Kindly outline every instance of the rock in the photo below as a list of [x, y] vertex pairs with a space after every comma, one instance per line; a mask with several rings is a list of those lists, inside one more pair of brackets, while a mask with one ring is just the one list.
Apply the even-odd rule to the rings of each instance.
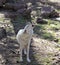
[[53, 11], [55, 9], [53, 7], [49, 6], [43, 6], [41, 10], [43, 13], [49, 13]]
[[53, 59], [52, 57], [52, 60], [56, 60], [55, 56]]
[[55, 53], [55, 56], [59, 56], [58, 52], [56, 55]]
[[37, 18], [37, 21], [35, 21], [39, 24], [46, 24], [49, 23], [41, 18]]
[[25, 11], [23, 16], [27, 19], [30, 19], [31, 17], [30, 13], [31, 15], [31, 9], [26, 9], [26, 11]]
[[41, 16], [45, 18], [54, 18], [59, 17], [59, 13], [55, 11], [55, 9], [53, 7], [49, 6], [45, 6], [41, 8]]
[[12, 9], [13, 11], [14, 5], [13, 3], [5, 3], [5, 4], [4, 8], [7, 9]]
[[2, 55], [0, 55], [0, 65], [3, 65], [1, 64], [5, 65], [5, 61], [6, 62]]
[[55, 9], [50, 6], [43, 6], [41, 9], [41, 15], [44, 17], [48, 17], [50, 13]]
[[31, 18], [30, 13], [31, 13], [31, 9], [30, 9], [22, 8], [24, 9], [19, 9], [17, 12], [17, 13], [22, 15], [23, 17], [27, 19]]
[[27, 5], [26, 4], [22, 4], [14, 3], [5, 3], [4, 9], [5, 8], [7, 9], [18, 10], [23, 8], [27, 8]]
[[17, 10], [26, 8], [27, 10], [27, 5], [25, 4], [14, 4], [14, 10]]
[[7, 3], [14, 3], [16, 1], [12, 0], [6, 0]]
[[26, 8], [22, 9], [17, 10], [17, 13], [21, 14], [25, 14], [24, 13], [26, 10]]
[[60, 3], [60, 0], [49, 0], [50, 2], [55, 3]]
[[0, 18], [4, 18], [5, 17], [3, 13], [0, 13]]
[[7, 1], [5, 0], [0, 0], [0, 6], [4, 6], [2, 5]]
[[36, 17], [37, 13], [36, 11], [32, 11], [31, 13], [31, 17], [34, 18]]
[[5, 17], [8, 18], [15, 18], [18, 14], [15, 12], [7, 12], [6, 14], [5, 12]]
[[59, 17], [59, 13], [54, 10], [49, 14], [49, 18], [54, 18]]
[[6, 31], [2, 26], [0, 29], [0, 40], [7, 37], [7, 35]]

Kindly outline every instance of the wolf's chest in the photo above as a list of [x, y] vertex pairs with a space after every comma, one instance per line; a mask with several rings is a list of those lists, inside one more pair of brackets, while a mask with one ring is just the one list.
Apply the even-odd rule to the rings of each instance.
[[26, 34], [22, 34], [24, 35], [21, 35], [21, 40], [26, 41], [30, 38], [30, 35]]

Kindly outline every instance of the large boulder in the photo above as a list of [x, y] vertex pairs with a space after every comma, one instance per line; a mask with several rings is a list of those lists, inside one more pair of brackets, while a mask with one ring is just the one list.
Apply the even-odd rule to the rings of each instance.
[[54, 8], [50, 6], [43, 6], [41, 9], [41, 16], [44, 17], [48, 17], [50, 13], [54, 10]]
[[52, 18], [59, 17], [59, 13], [55, 10], [56, 9], [50, 6], [43, 6], [41, 9], [41, 16], [45, 18]]
[[22, 8], [27, 8], [27, 5], [26, 4], [22, 4], [14, 3], [15, 4], [11, 3], [5, 3], [4, 9], [5, 7], [7, 9], [18, 10]]

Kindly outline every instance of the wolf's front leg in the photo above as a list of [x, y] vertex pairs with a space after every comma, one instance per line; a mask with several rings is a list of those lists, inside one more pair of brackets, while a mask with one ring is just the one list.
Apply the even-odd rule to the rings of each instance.
[[26, 48], [24, 48], [24, 49], [24, 53], [26, 56], [27, 52]]
[[27, 61], [30, 62], [31, 62], [30, 57], [29, 59], [29, 55], [30, 43], [30, 39], [27, 47]]
[[22, 54], [22, 47], [20, 47], [20, 61], [22, 62], [23, 61]]

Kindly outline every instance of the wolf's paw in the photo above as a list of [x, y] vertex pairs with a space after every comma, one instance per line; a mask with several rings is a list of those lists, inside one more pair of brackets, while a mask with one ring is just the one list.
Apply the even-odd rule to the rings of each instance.
[[31, 62], [31, 60], [29, 59], [26, 60], [29, 62]]

